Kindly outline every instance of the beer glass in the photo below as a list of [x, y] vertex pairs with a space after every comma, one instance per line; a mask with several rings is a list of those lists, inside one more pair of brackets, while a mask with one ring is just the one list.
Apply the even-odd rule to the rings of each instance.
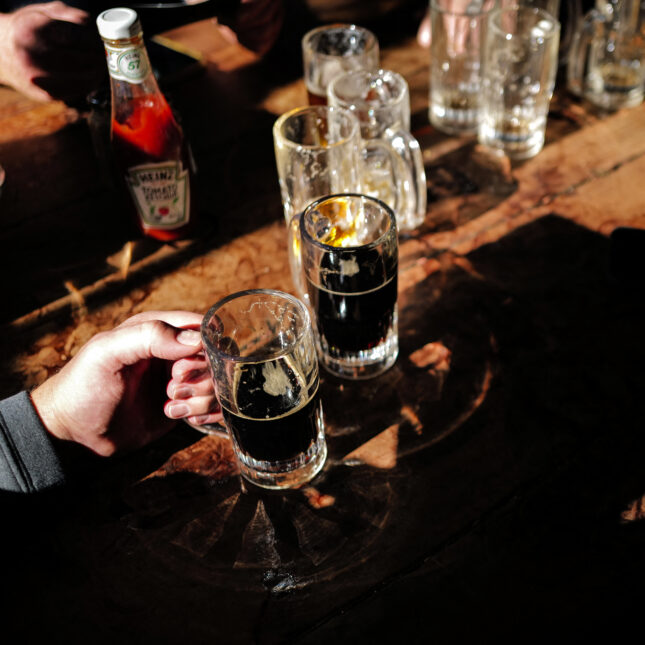
[[201, 328], [202, 339], [224, 418], [242, 474], [249, 481], [262, 487], [275, 489], [298, 486], [314, 477], [323, 466], [327, 453], [319, 392], [319, 376], [315, 345], [308, 311], [301, 301], [288, 294], [273, 290], [257, 289], [232, 294], [215, 304], [204, 317]]
[[429, 118], [433, 126], [446, 133], [456, 135], [475, 134], [478, 128], [481, 106], [481, 67], [488, 15], [496, 4], [496, 0], [430, 0], [431, 32], [430, 97]]
[[404, 181], [400, 180], [397, 170], [401, 163], [399, 155], [393, 147], [380, 140], [362, 141], [357, 117], [347, 108], [327, 106], [311, 106], [292, 110], [277, 119], [273, 129], [276, 160], [284, 212], [289, 232], [288, 245], [292, 276], [298, 292], [305, 299], [309, 298], [302, 279], [300, 256], [299, 216], [307, 205], [316, 199], [328, 195], [347, 192], [375, 192], [374, 196], [383, 195], [394, 202], [390, 206], [404, 203], [403, 193], [408, 189]]
[[343, 194], [325, 197], [309, 205], [302, 214], [300, 228], [304, 274], [309, 296], [310, 307], [314, 315], [317, 345], [321, 362], [326, 369], [337, 376], [353, 379], [364, 379], [378, 375], [393, 365], [398, 354], [397, 297], [398, 240], [394, 215], [391, 209], [379, 200], [360, 194]]
[[513, 159], [525, 159], [533, 156], [541, 150], [544, 143], [547, 114], [555, 83], [557, 69], [560, 26], [558, 21], [550, 14], [543, 10], [524, 6], [495, 10], [490, 16], [484, 54], [484, 67], [482, 95], [482, 116], [479, 128], [479, 140], [483, 144], [501, 151]]
[[324, 105], [327, 100], [326, 87], [332, 79], [346, 71], [359, 69], [376, 70], [379, 65], [379, 47], [377, 39], [373, 33], [366, 29], [352, 24], [332, 24], [314, 29], [305, 34], [302, 40], [302, 47], [304, 70], [304, 78], [310, 105]]
[[[410, 110], [408, 85], [404, 78], [396, 72], [381, 69], [377, 71], [358, 70], [346, 73], [333, 79], [328, 87], [328, 105], [349, 108], [358, 118], [363, 140], [380, 141], [398, 152], [396, 163], [396, 177], [394, 182], [377, 180], [376, 185], [363, 186], [363, 192], [379, 198], [392, 206], [396, 214], [399, 232], [413, 230], [425, 221], [427, 194], [425, 170], [419, 143], [410, 132]], [[378, 179], [378, 172], [370, 174]]]
[[616, 0], [612, 2], [599, 1], [596, 8], [586, 14], [574, 36], [571, 47], [567, 71], [569, 90], [603, 109], [611, 110], [636, 106], [642, 102], [645, 77], [645, 49], [643, 29], [643, 11], [639, 0]]

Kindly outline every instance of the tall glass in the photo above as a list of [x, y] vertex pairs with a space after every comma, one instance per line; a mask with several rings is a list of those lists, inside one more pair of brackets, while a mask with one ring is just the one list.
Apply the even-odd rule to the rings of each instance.
[[298, 228], [302, 211], [313, 201], [324, 196], [345, 192], [364, 193], [383, 198], [392, 208], [405, 202], [404, 194], [409, 191], [409, 183], [403, 180], [399, 169], [402, 162], [399, 152], [392, 146], [381, 140], [362, 140], [357, 116], [348, 108], [328, 106], [312, 106], [295, 109], [282, 115], [276, 120], [273, 130], [276, 160], [285, 218], [289, 229], [288, 247], [293, 280], [301, 297], [308, 298], [303, 282], [300, 261], [300, 237]]
[[324, 105], [327, 101], [327, 86], [332, 79], [346, 71], [359, 69], [376, 70], [379, 65], [379, 47], [377, 37], [367, 29], [351, 24], [333, 24], [316, 28], [306, 33], [302, 40], [302, 47], [304, 70], [304, 78], [310, 105]]
[[326, 197], [311, 204], [303, 213], [300, 227], [303, 267], [311, 308], [314, 314], [319, 356], [326, 369], [337, 376], [354, 379], [370, 378], [383, 372], [393, 365], [398, 354], [397, 299], [398, 240], [394, 214], [388, 206], [379, 200], [359, 194], [343, 194]]
[[513, 159], [526, 159], [538, 153], [543, 148], [548, 110], [554, 88], [557, 69], [560, 26], [558, 21], [550, 14], [541, 9], [525, 7], [495, 10], [490, 16], [484, 59], [483, 115], [479, 130], [479, 141], [485, 145], [500, 150]]
[[314, 339], [307, 309], [296, 297], [278, 291], [259, 289], [235, 293], [216, 303], [204, 317], [201, 328], [202, 338], [224, 418], [242, 474], [249, 481], [262, 487], [275, 489], [298, 486], [313, 478], [324, 465], [327, 453], [319, 392], [319, 376]]
[[488, 15], [496, 5], [496, 0], [487, 0], [476, 2], [469, 0], [430, 0], [431, 27], [432, 31], [430, 95], [429, 117], [433, 126], [446, 133], [456, 135], [473, 134], [477, 132], [481, 108], [481, 67]]
[[[393, 71], [381, 69], [377, 71], [358, 70], [346, 73], [335, 78], [328, 86], [328, 102], [330, 106], [338, 106], [350, 109], [358, 118], [363, 140], [379, 141], [397, 152], [398, 160], [396, 165], [397, 179], [393, 182], [383, 181], [376, 172], [376, 186], [364, 186], [363, 192], [376, 196], [392, 206], [395, 210], [399, 232], [413, 230], [423, 223], [426, 215], [427, 195], [426, 179], [423, 159], [418, 141], [410, 132], [410, 109], [408, 85], [403, 76]], [[381, 186], [387, 190], [383, 195], [380, 190]]]

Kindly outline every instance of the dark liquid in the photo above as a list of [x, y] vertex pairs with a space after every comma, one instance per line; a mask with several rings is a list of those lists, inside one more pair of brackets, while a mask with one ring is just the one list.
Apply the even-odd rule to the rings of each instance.
[[326, 94], [322, 95], [322, 96], [312, 92], [312, 91], [307, 88], [307, 93], [308, 101], [309, 105], [313, 106], [320, 105], [327, 105], [327, 98]]
[[[224, 408], [222, 410], [227, 426], [243, 453], [256, 460], [273, 462], [290, 460], [306, 452], [317, 439], [321, 410], [317, 391], [305, 406], [292, 413], [278, 418], [262, 419], [244, 417], [236, 415]], [[261, 415], [263, 411], [261, 405], [252, 410], [248, 405], [246, 412]]]
[[331, 351], [342, 353], [353, 353], [374, 348], [385, 340], [391, 327], [397, 296], [397, 273], [396, 260], [389, 260], [394, 264], [386, 267], [383, 258], [374, 250], [355, 253], [355, 257], [362, 270], [354, 276], [344, 276], [327, 271], [331, 269], [336, 270], [335, 263], [343, 253], [325, 256], [321, 265], [320, 288], [307, 280], [308, 291], [316, 317], [316, 322], [320, 336], [324, 338]]

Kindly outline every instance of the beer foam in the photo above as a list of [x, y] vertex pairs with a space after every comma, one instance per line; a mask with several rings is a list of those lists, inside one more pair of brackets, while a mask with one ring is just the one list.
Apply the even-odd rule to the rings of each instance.
[[279, 362], [271, 362], [265, 364], [262, 369], [264, 380], [263, 390], [268, 394], [272, 396], [286, 396], [290, 391], [292, 386], [288, 376]]

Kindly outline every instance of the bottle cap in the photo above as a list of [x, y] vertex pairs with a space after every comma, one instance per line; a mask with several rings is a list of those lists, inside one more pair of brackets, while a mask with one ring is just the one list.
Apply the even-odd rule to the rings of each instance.
[[130, 38], [139, 35], [142, 31], [141, 25], [136, 12], [129, 8], [113, 8], [102, 12], [97, 19], [97, 25], [100, 36], [105, 39], [112, 40], [116, 40]]

